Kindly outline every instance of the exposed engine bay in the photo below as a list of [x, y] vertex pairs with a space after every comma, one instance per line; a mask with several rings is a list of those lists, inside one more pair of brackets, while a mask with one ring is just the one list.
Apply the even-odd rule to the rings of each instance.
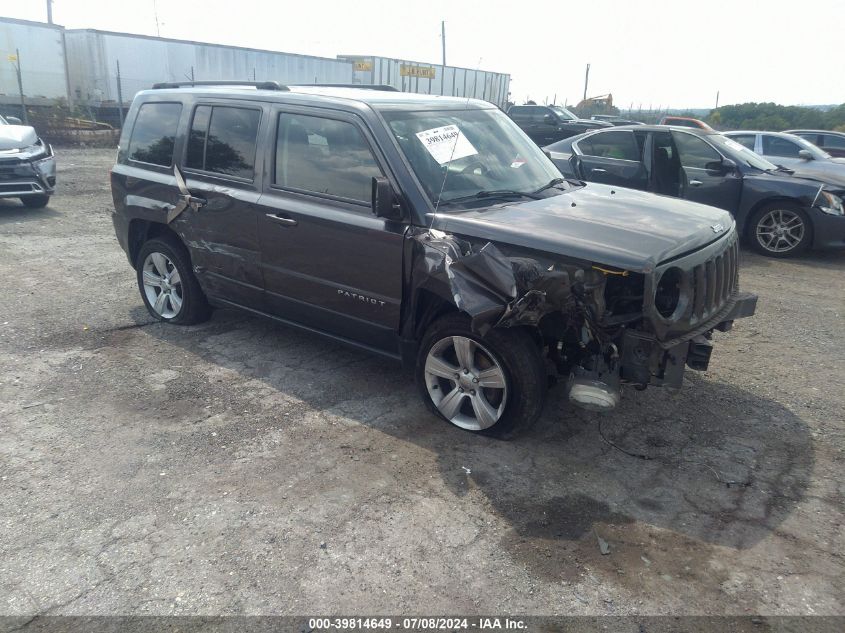
[[[544, 352], [550, 376], [567, 378], [570, 401], [589, 410], [609, 410], [619, 403], [621, 383], [629, 383], [643, 390], [648, 384], [680, 387], [685, 367], [701, 371], [708, 369], [713, 330], [730, 330], [733, 320], [754, 314], [757, 296], [738, 292], [735, 255], [736, 235], [718, 247], [723, 250], [711, 263], [708, 252], [691, 254], [697, 262], [674, 261], [672, 266], [646, 271], [621, 270], [587, 262], [563, 262], [558, 258], [509, 248], [505, 252], [491, 242], [473, 242], [436, 230], [420, 230], [411, 236], [423, 252], [416, 259], [414, 275], [421, 285], [442, 295], [447, 287], [450, 301], [460, 310], [470, 316], [473, 330], [483, 335], [492, 328], [523, 326], [533, 328]], [[706, 275], [711, 268], [713, 278], [708, 285]]]

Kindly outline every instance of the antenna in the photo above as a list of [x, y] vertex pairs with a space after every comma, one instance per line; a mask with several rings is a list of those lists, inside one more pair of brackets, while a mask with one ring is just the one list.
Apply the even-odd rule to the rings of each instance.
[[[449, 160], [446, 164], [446, 167], [441, 186], [432, 216], [428, 229], [429, 233], [430, 233], [439, 208], [442, 196], [449, 173], [449, 165], [451, 162], [453, 157], [459, 140], [463, 132], [458, 127], [458, 134], [455, 138]], [[467, 96], [464, 112], [469, 110], [469, 102], [471, 97]], [[476, 76], [481, 64], [483, 58], [479, 58], [479, 60], [475, 70]]]

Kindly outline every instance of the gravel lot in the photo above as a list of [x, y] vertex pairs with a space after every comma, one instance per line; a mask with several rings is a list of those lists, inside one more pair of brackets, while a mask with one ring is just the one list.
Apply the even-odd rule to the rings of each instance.
[[[845, 254], [815, 254], [796, 261], [776, 261], [742, 253], [742, 286], [761, 295], [757, 315], [718, 337], [710, 372], [691, 373], [680, 390], [626, 390], [620, 410], [603, 417], [571, 408], [556, 387], [544, 417], [530, 435], [508, 443], [470, 436], [426, 414], [412, 383], [412, 375], [380, 359], [238, 312], [219, 311], [204, 325], [185, 328], [152, 323], [141, 303], [133, 273], [113, 236], [107, 173], [115, 153], [107, 150], [59, 150], [59, 192], [47, 210], [27, 210], [12, 200], [0, 204], [0, 614], [516, 613], [527, 614], [845, 614], [843, 479], [845, 364]], [[601, 435], [618, 446], [653, 459], [634, 458], [611, 447]], [[598, 536], [609, 544], [609, 554], [601, 555]]]

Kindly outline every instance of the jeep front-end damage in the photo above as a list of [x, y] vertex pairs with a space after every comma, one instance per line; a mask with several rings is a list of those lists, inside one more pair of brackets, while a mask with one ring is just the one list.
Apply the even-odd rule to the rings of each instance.
[[414, 242], [410, 279], [411, 287], [437, 295], [470, 317], [473, 330], [483, 336], [492, 327], [531, 327], [546, 359], [550, 376], [566, 377], [570, 401], [591, 410], [609, 410], [619, 403], [621, 384], [681, 386], [684, 369], [707, 370], [713, 330], [729, 331], [733, 320], [754, 314], [757, 296], [737, 291], [737, 241], [735, 232], [703, 249], [667, 264], [634, 272], [590, 262], [562, 261], [560, 257], [460, 238], [440, 231], [420, 229], [408, 235]]

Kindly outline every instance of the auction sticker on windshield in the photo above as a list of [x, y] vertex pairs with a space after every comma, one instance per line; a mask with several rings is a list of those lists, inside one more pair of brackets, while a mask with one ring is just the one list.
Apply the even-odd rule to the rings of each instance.
[[457, 125], [449, 125], [422, 131], [416, 134], [418, 138], [435, 160], [442, 165], [454, 160], [478, 154], [477, 150], [463, 134]]

